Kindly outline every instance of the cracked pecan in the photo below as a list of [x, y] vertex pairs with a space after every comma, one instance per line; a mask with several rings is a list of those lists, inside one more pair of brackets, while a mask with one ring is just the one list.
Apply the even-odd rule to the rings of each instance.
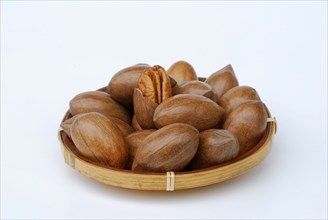
[[156, 103], [159, 104], [166, 100], [167, 99], [172, 96], [172, 90], [170, 82], [170, 79], [166, 72], [161, 66], [157, 65], [153, 66], [155, 67], [146, 68], [139, 78], [138, 87], [142, 93], [144, 97], [148, 97], [149, 98]]

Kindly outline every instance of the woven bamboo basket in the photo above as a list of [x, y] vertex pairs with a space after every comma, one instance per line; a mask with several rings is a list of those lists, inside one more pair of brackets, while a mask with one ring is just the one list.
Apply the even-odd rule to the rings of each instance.
[[[104, 167], [91, 161], [79, 154], [74, 144], [62, 130], [61, 127], [58, 131], [58, 137], [65, 162], [74, 169], [86, 176], [108, 185], [125, 188], [141, 190], [153, 190], [170, 191], [200, 187], [218, 183], [242, 175], [257, 165], [266, 158], [270, 151], [272, 139], [277, 130], [277, 124], [276, 119], [271, 117], [270, 111], [266, 108], [268, 113], [267, 126], [265, 133], [256, 146], [246, 153], [228, 162], [212, 167], [192, 171], [159, 173], [153, 172], [138, 172], [121, 169]], [[63, 121], [71, 117], [70, 112], [67, 111], [62, 121]], [[102, 88], [101, 91], [107, 90], [106, 88]]]

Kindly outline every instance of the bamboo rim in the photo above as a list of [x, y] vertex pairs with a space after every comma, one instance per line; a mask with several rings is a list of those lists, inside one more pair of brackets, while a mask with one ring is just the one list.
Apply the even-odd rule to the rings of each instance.
[[[238, 157], [231, 161], [215, 166], [203, 169], [190, 171], [158, 173], [154, 172], [139, 172], [121, 169], [104, 167], [89, 160], [78, 154], [73, 143], [63, 131], [60, 127], [58, 131], [58, 137], [66, 165], [67, 164], [82, 174], [105, 184], [118, 187], [141, 190], [155, 190], [170, 191], [200, 187], [218, 183], [241, 175], [245, 173], [256, 166], [267, 157], [270, 152], [272, 139], [277, 130], [277, 122], [275, 117], [271, 117], [270, 111], [266, 108], [268, 113], [267, 126], [265, 133], [257, 145], [245, 154]], [[66, 120], [70, 115], [69, 110], [65, 115], [62, 121]]]

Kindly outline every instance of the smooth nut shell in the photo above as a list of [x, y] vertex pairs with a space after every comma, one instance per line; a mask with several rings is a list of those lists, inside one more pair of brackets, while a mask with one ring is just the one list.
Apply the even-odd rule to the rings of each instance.
[[157, 130], [151, 129], [147, 129], [149, 130], [143, 130], [134, 132], [127, 136], [125, 139], [127, 143], [129, 151], [129, 157], [128, 162], [126, 165], [126, 169], [131, 169], [135, 156], [136, 153], [138, 148], [143, 146], [144, 144], [143, 142], [146, 137], [151, 134]]
[[225, 109], [225, 115], [227, 116], [234, 109], [241, 104], [251, 100], [260, 100], [260, 98], [258, 94], [254, 88], [247, 86], [238, 86], [229, 90], [221, 97], [219, 101], [219, 105]]
[[136, 167], [140, 166], [143, 169], [141, 170], [158, 172], [173, 171], [180, 171], [191, 161], [195, 154], [197, 150], [199, 142], [199, 134], [197, 130], [193, 127], [187, 124], [180, 123], [176, 123], [164, 127], [154, 132], [148, 136], [144, 140], [144, 147], [138, 148], [132, 168], [132, 170], [136, 170]]
[[98, 113], [93, 113], [82, 114], [81, 116], [76, 118], [73, 123], [71, 129], [71, 136], [74, 143], [81, 154], [91, 160], [104, 165], [108, 167], [123, 168], [127, 162], [128, 156], [128, 148], [121, 132], [118, 128], [113, 121]]
[[175, 63], [167, 70], [168, 75], [169, 75], [173, 78], [174, 78], [177, 83], [185, 81], [195, 80], [199, 80], [198, 79], [197, 75], [194, 69], [190, 64], [185, 61], [179, 61]]
[[131, 123], [131, 117], [129, 111], [117, 102], [108, 94], [104, 92], [98, 91], [87, 92], [81, 93], [74, 97], [70, 102], [70, 111], [73, 116], [81, 113], [96, 112], [100, 113], [107, 117], [116, 117], [129, 124]]
[[155, 128], [155, 124], [153, 122], [153, 117], [156, 107], [157, 109], [158, 104], [153, 101], [149, 98], [148, 97], [144, 97], [140, 90], [136, 88], [134, 92], [134, 110], [135, 116], [139, 126], [143, 129], [148, 129]]
[[[135, 131], [134, 130], [134, 129], [129, 125], [123, 121], [117, 118], [111, 117], [107, 117], [112, 120], [119, 129], [124, 137], [125, 136], [126, 136]], [[83, 113], [74, 116], [68, 119], [61, 123], [61, 127], [67, 135], [71, 138], [71, 128], [72, 124], [77, 117], [79, 117], [84, 114]]]
[[227, 91], [236, 86], [238, 86], [238, 81], [236, 77], [233, 69], [231, 65], [230, 64], [225, 67], [219, 70], [208, 77], [205, 81], [205, 83], [209, 84], [212, 88], [217, 97], [218, 102], [219, 101], [222, 95], [226, 93]]
[[208, 129], [213, 128], [219, 123], [221, 118], [224, 113], [224, 109], [211, 100], [205, 97], [197, 95], [186, 94], [182, 94], [171, 97], [157, 107], [155, 111], [153, 120], [157, 128], [161, 128], [167, 125], [175, 123], [188, 123], [196, 128], [201, 131]]
[[267, 126], [267, 113], [264, 104], [260, 101], [248, 101], [242, 104], [237, 107], [229, 114], [224, 123], [223, 128], [232, 132], [237, 138], [239, 143], [240, 149], [239, 154], [243, 154], [256, 145], [260, 139], [263, 135]]
[[173, 92], [174, 95], [183, 94], [190, 94], [199, 95], [212, 99], [214, 102], [213, 97], [214, 99], [214, 94], [210, 85], [201, 81], [195, 80], [191, 80], [193, 81], [186, 81], [182, 83], [181, 83], [177, 86], [174, 87]]
[[112, 97], [117, 101], [121, 103], [132, 105], [133, 101], [133, 97], [134, 89], [138, 87], [138, 81], [140, 76], [144, 70], [146, 68], [150, 66], [146, 64], [138, 64], [121, 70], [112, 77], [109, 83], [109, 87], [108, 90]]
[[108, 118], [111, 119], [114, 124], [118, 127], [124, 137], [134, 132], [134, 130], [130, 125], [119, 119], [117, 118], [112, 117]]
[[200, 138], [199, 146], [196, 154], [193, 159], [189, 165], [189, 168], [193, 170], [198, 169], [204, 168], [217, 165], [226, 162], [235, 158], [238, 154], [239, 150], [239, 146], [237, 138], [229, 131], [220, 129], [210, 129], [205, 131], [201, 132], [199, 136]]

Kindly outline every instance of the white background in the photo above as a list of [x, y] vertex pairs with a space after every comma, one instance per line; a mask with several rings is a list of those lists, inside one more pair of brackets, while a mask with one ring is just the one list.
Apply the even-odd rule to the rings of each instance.
[[[238, 218], [265, 219], [291, 218], [302, 219], [327, 218], [327, 2], [183, 2], [56, 2], [52, 1], [20, 2], [1, 1], [1, 218], [66, 218]], [[172, 192], [146, 192], [121, 189], [104, 185], [83, 176], [65, 164], [60, 149], [56, 134], [61, 119], [68, 107], [69, 100], [78, 93], [99, 88], [106, 85], [113, 74], [124, 67], [137, 63], [159, 64], [167, 68], [174, 62], [182, 59], [189, 61], [200, 76], [207, 76], [231, 62], [241, 85], [249, 85], [255, 88], [278, 121], [278, 132], [274, 139], [272, 151], [267, 159], [257, 167], [241, 177], [219, 184], [197, 189]]]

